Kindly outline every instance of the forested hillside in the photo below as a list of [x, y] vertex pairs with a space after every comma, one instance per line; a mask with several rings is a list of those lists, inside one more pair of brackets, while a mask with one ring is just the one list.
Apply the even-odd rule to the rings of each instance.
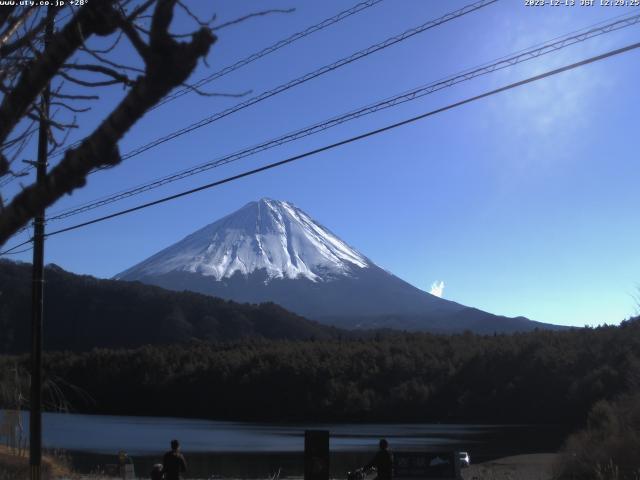
[[[190, 292], [177, 292], [133, 282], [106, 280], [72, 274], [53, 265], [46, 268], [44, 327], [44, 347], [48, 350], [86, 351], [95, 347], [132, 348], [148, 344], [164, 344], [177, 343], [198, 339], [212, 341], [225, 341], [252, 338], [290, 339], [329, 338], [337, 336], [339, 331], [305, 319], [274, 304], [251, 305], [232, 302]], [[17, 353], [29, 351], [31, 289], [31, 265], [0, 260], [0, 353]]]
[[[215, 419], [280, 420], [420, 421], [429, 422], [524, 422], [581, 425], [594, 402], [637, 390], [640, 385], [640, 320], [633, 320], [616, 327], [610, 326], [557, 332], [541, 331], [512, 335], [482, 336], [467, 334], [449, 336], [428, 334], [379, 334], [373, 338], [313, 341], [254, 341], [232, 344], [196, 342], [187, 345], [149, 346], [133, 350], [96, 350], [79, 354], [51, 352], [45, 359], [48, 375], [84, 389], [93, 399], [90, 403], [69, 388], [65, 393], [78, 411], [102, 413], [207, 417]], [[18, 361], [26, 368], [28, 358], [2, 357], [3, 370]]]

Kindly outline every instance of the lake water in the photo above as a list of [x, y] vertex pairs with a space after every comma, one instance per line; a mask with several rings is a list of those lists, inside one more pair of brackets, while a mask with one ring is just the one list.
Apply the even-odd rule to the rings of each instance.
[[[117, 451], [124, 450], [133, 458], [138, 472], [145, 474], [168, 448], [171, 439], [178, 438], [190, 465], [190, 474], [199, 478], [208, 478], [213, 475], [248, 477], [263, 477], [282, 468], [282, 475], [301, 475], [303, 470], [304, 430], [309, 429], [330, 430], [331, 470], [334, 477], [343, 478], [346, 471], [363, 465], [375, 451], [380, 438], [387, 438], [394, 451], [423, 450], [460, 450], [470, 452], [473, 462], [515, 454], [557, 451], [567, 431], [561, 427], [478, 425], [410, 424], [265, 424], [173, 418], [113, 416], [45, 413], [43, 417], [43, 445], [50, 449], [63, 449], [69, 452], [76, 467], [85, 472], [93, 469], [97, 466], [115, 462]], [[25, 431], [28, 432], [28, 419], [25, 413]]]

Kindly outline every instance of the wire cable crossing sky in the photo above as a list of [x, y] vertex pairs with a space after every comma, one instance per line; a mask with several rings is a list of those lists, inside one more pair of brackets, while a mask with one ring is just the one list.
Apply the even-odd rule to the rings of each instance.
[[[195, 88], [199, 88], [241, 68], [253, 62], [312, 34], [322, 30], [364, 10], [378, 4], [384, 0], [369, 0], [359, 3], [350, 8], [322, 21], [258, 51], [204, 78], [189, 86], [178, 90], [168, 95], [160, 102], [149, 110], [153, 110], [186, 94], [193, 93]], [[0, 183], [0, 188], [7, 185], [17, 178], [24, 175], [35, 167], [27, 166], [21, 170], [14, 176], [9, 176], [3, 179]], [[83, 140], [79, 140], [68, 146], [68, 148], [76, 148]], [[38, 129], [33, 129], [34, 134]]]
[[[640, 92], [636, 87], [640, 12], [637, 8], [573, 5], [528, 7], [522, 2], [475, 2], [468, 0], [386, 2], [381, 0], [301, 2], [291, 14], [251, 16], [249, 7], [236, 1], [215, 6], [199, 1], [175, 14], [170, 30], [187, 38], [196, 17], [226, 23], [233, 19], [252, 18], [215, 32], [218, 39], [206, 60], [197, 66], [188, 84], [222, 92], [252, 92], [245, 97], [188, 95], [190, 87], [178, 87], [129, 130], [118, 146], [125, 160], [149, 151], [147, 157], [92, 172], [87, 184], [49, 208], [46, 260], [72, 272], [109, 278], [248, 203], [264, 197], [293, 204], [380, 266], [427, 293], [436, 285], [447, 285], [438, 292], [443, 298], [491, 313], [564, 325], [615, 324], [635, 313], [640, 258], [634, 241], [640, 233], [635, 217], [640, 195], [634, 180], [640, 175], [635, 146], [637, 120], [633, 105], [640, 104]], [[83, 113], [71, 140], [86, 138], [128, 90], [116, 85], [101, 89], [91, 111]], [[34, 157], [35, 136], [2, 146], [15, 159], [14, 173], [30, 173], [18, 163]], [[29, 261], [30, 233], [25, 226], [0, 253], [20, 261]], [[116, 63], [134, 67], [140, 59], [126, 37], [112, 55]], [[3, 197], [10, 202], [33, 177], [0, 179]], [[263, 11], [281, 12], [287, 5], [267, 0]], [[114, 38], [94, 39], [98, 48], [108, 48]], [[296, 161], [316, 155], [319, 161]], [[143, 209], [144, 215], [126, 215]]]
[[[391, 130], [482, 99], [574, 69], [640, 48], [640, 42], [568, 65], [507, 85], [497, 89], [469, 98], [460, 101], [396, 123], [307, 152], [258, 168], [192, 189], [131, 208], [75, 225], [50, 232], [44, 236], [53, 236], [114, 218], [189, 195], [278, 167], [354, 142]], [[24, 245], [20, 244], [14, 248]]]
[[112, 195], [107, 197], [53, 214], [48, 218], [48, 222], [64, 219], [162, 186], [238, 160], [333, 127], [369, 114], [407, 102], [415, 100], [444, 88], [450, 87], [462, 82], [506, 68], [528, 60], [534, 59], [595, 37], [637, 24], [640, 20], [640, 14], [638, 14], [564, 38], [522, 51], [493, 63], [419, 87], [410, 91], [345, 114], [268, 141], [258, 145], [164, 177], [153, 181]]
[[[215, 72], [196, 82], [190, 86], [198, 88], [210, 83], [257, 60], [307, 36], [322, 30], [349, 17], [378, 4], [384, 0], [367, 0], [367, 1], [359, 3], [349, 9], [342, 11], [334, 16], [326, 19], [319, 23], [311, 26], [304, 30], [296, 33], [240, 60], [235, 63]], [[186, 94], [193, 93], [193, 88], [182, 88], [169, 95], [155, 106], [153, 109], [157, 108]]]
[[498, 0], [481, 0], [436, 19], [424, 23], [350, 55], [328, 65], [322, 67], [258, 95], [227, 109], [223, 110], [159, 138], [122, 155], [123, 160], [129, 159], [166, 142], [210, 124], [214, 122], [311, 80], [375, 53], [424, 32], [497, 2]]

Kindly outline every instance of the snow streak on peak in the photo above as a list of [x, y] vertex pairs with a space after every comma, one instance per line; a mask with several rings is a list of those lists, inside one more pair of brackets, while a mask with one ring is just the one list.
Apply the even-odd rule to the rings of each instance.
[[175, 271], [197, 273], [220, 280], [233, 275], [237, 272], [246, 275], [258, 270], [265, 270], [268, 278], [294, 278], [304, 277], [315, 282], [327, 280], [343, 275], [351, 275], [355, 268], [366, 268], [372, 265], [368, 259], [352, 248], [291, 203], [263, 198], [257, 202], [251, 202], [235, 212], [203, 228], [119, 275], [115, 278], [127, 278], [160, 275]]

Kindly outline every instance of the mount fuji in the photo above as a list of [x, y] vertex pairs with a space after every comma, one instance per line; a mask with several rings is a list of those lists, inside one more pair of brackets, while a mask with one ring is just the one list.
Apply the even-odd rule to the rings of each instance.
[[512, 318], [498, 316], [437, 297], [420, 290], [383, 269], [289, 202], [263, 199], [250, 203], [119, 274], [115, 279], [141, 282], [175, 290], [190, 290], [240, 302], [256, 303], [273, 302], [313, 320], [346, 328], [391, 328], [416, 331], [455, 332], [469, 330], [480, 333], [527, 331], [536, 328], [557, 328], [556, 326], [532, 321], [522, 317]]

